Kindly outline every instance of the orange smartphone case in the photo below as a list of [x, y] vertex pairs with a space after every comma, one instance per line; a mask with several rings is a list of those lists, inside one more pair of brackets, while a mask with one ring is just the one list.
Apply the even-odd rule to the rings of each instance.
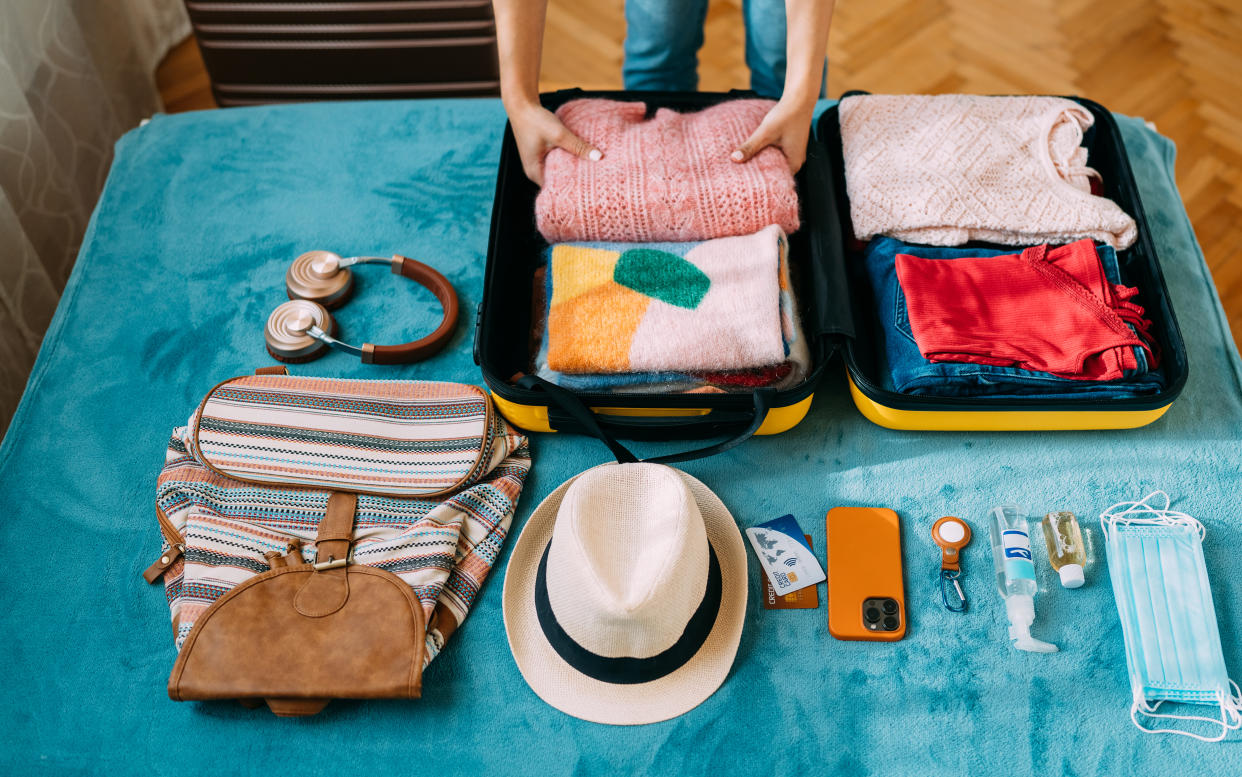
[[[827, 590], [829, 630], [833, 637], [842, 640], [897, 641], [905, 636], [907, 623], [905, 609], [899, 519], [896, 512], [887, 508], [859, 507], [837, 507], [828, 511], [826, 521], [827, 553]], [[864, 615], [864, 604], [890, 598], [897, 602], [899, 627], [886, 631], [879, 621], [869, 625]]]

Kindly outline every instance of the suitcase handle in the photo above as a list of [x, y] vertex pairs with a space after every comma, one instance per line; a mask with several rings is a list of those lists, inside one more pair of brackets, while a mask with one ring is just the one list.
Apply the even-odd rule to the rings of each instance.
[[[760, 389], [753, 392], [753, 413], [740, 417], [737, 423], [746, 425], [737, 435], [711, 445], [678, 453], [639, 459], [604, 428], [606, 424], [644, 428], [684, 427], [688, 421], [684, 416], [673, 419], [653, 418], [628, 418], [623, 422], [606, 422], [573, 392], [534, 375], [525, 375], [517, 380], [517, 386], [545, 392], [555, 405], [581, 427], [585, 432], [604, 443], [619, 463], [634, 463], [639, 462], [668, 464], [708, 457], [728, 450], [741, 444], [754, 435], [766, 418], [771, 402], [772, 389]], [[718, 416], [711, 423], [718, 423]]]

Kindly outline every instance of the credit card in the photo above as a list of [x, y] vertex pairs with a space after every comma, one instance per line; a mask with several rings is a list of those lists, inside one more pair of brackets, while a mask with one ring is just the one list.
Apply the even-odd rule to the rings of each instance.
[[764, 571], [776, 594], [783, 596], [823, 581], [826, 577], [808, 542], [804, 533], [792, 515], [786, 515], [755, 527], [746, 528], [746, 533]]
[[[812, 585], [784, 595], [777, 595], [765, 573], [763, 577], [763, 585], [764, 589], [763, 604], [764, 608], [770, 610], [793, 609], [816, 609], [818, 605], [818, 595], [817, 586]], [[811, 537], [807, 534], [805, 538], [809, 546], [811, 546]]]

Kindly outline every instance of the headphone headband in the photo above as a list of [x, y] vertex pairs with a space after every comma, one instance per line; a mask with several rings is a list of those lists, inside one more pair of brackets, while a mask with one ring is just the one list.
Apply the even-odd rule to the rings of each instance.
[[426, 359], [441, 350], [451, 338], [458, 317], [459, 305], [455, 289], [443, 274], [428, 265], [408, 257], [394, 255], [390, 261], [393, 274], [401, 275], [427, 288], [439, 301], [443, 309], [444, 316], [437, 328], [430, 334], [417, 340], [399, 345], [381, 346], [365, 343], [361, 348], [363, 363], [387, 364], [408, 363]]

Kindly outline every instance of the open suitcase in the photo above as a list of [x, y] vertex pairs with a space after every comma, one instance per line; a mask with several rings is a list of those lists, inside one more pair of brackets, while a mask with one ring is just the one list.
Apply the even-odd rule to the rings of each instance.
[[[815, 389], [828, 373], [835, 354], [841, 353], [853, 402], [868, 419], [887, 428], [918, 430], [1047, 430], [1135, 428], [1159, 419], [1180, 393], [1187, 376], [1186, 354], [1118, 127], [1109, 111], [1089, 100], [1074, 98], [1092, 112], [1096, 122], [1084, 139], [1091, 165], [1102, 174], [1107, 195], [1134, 217], [1140, 233], [1136, 243], [1117, 255], [1127, 283], [1138, 286], [1162, 354], [1166, 387], [1157, 394], [1128, 399], [957, 397], [912, 396], [883, 389], [878, 378], [874, 340], [878, 323], [866, 279], [855, 251], [846, 193], [836, 106], [821, 114], [809, 145], [806, 164], [796, 177], [804, 226], [789, 237], [789, 255], [806, 335], [811, 344], [814, 366], [802, 383], [784, 390], [763, 389], [735, 394], [598, 394], [576, 393], [523, 376], [530, 366], [531, 284], [547, 245], [534, 227], [535, 185], [525, 178], [511, 130], [506, 128], [500, 160], [483, 297], [477, 314], [474, 356], [502, 414], [516, 426], [529, 431], [564, 431], [613, 438], [669, 440], [732, 435], [730, 441], [667, 461], [719, 451], [754, 434], [776, 434], [794, 427], [808, 412]], [[568, 100], [593, 97], [647, 102], [650, 111], [665, 106], [685, 113], [727, 100], [755, 96], [748, 92], [712, 93], [645, 93], [565, 91], [544, 95], [543, 104], [553, 111]]]

